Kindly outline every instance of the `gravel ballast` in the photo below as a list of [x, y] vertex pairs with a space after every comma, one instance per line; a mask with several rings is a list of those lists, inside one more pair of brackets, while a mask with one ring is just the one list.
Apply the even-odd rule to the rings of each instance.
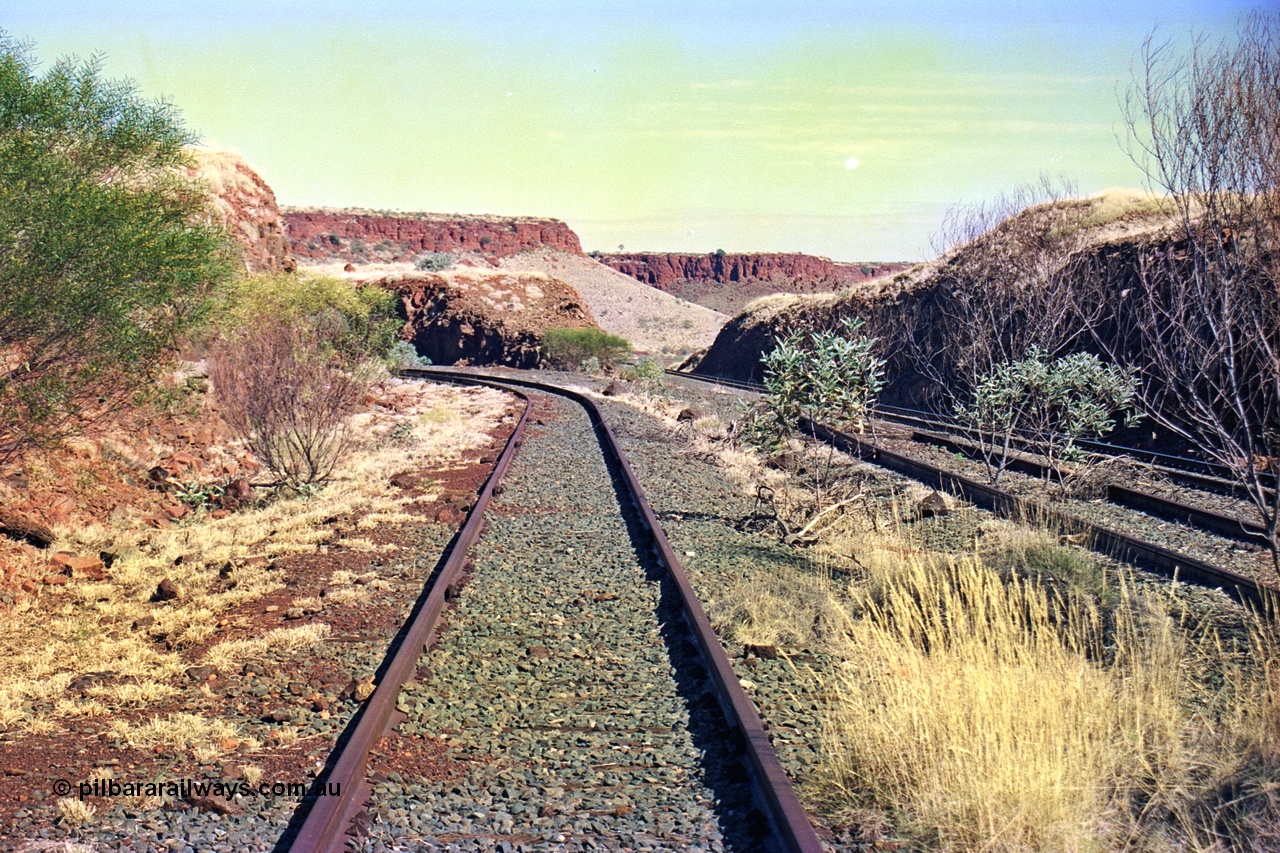
[[726, 729], [660, 567], [642, 538], [632, 506], [622, 506], [584, 410], [564, 400], [535, 392], [534, 422], [488, 514], [488, 525], [475, 549], [472, 570], [436, 646], [424, 657], [416, 680], [402, 691], [400, 736], [438, 741], [443, 775], [380, 770], [365, 850], [758, 850], [750, 793], [723, 740]]

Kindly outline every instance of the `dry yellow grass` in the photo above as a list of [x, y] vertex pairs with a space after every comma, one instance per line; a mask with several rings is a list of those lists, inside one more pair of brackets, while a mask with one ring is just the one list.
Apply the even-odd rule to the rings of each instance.
[[[7, 730], [37, 734], [57, 733], [66, 718], [105, 715], [170, 699], [190, 662], [183, 651], [236, 624], [224, 615], [281, 588], [280, 574], [248, 557], [277, 558], [326, 546], [334, 534], [324, 520], [336, 516], [359, 517], [362, 530], [414, 518], [399, 509], [408, 498], [387, 483], [391, 474], [408, 469], [447, 466], [469, 452], [490, 446], [486, 432], [510, 415], [511, 397], [498, 391], [389, 381], [383, 395], [392, 405], [380, 415], [357, 415], [356, 428], [370, 440], [342, 466], [335, 481], [309, 499], [283, 499], [215, 521], [205, 515], [171, 528], [143, 532], [105, 525], [57, 529], [53, 549], [79, 553], [118, 552], [105, 582], [75, 581], [65, 587], [49, 587], [37, 600], [20, 605], [0, 625], [0, 726]], [[322, 640], [326, 627], [316, 624], [294, 629], [279, 629], [253, 640], [214, 644], [205, 657], [221, 668], [270, 647], [298, 653]], [[65, 701], [68, 685], [76, 676], [90, 672], [113, 673], [109, 682], [88, 687], [89, 701]], [[178, 599], [157, 606], [149, 601], [162, 577], [172, 580], [182, 592]], [[234, 589], [217, 583], [219, 570], [228, 562], [237, 567]], [[386, 589], [385, 581], [366, 576], [360, 589]], [[152, 641], [158, 633], [170, 638], [171, 650]], [[357, 547], [369, 540], [347, 536], [342, 541]], [[347, 593], [351, 604], [363, 600], [366, 593]], [[404, 424], [393, 443], [388, 437], [398, 424]], [[151, 624], [133, 630], [132, 624], [151, 618]], [[342, 594], [326, 604], [340, 606]]]
[[[1207, 625], [1178, 622], [1169, 614], [1180, 610], [1160, 594], [1137, 591], [1121, 579], [1108, 608], [1089, 590], [996, 572], [974, 556], [957, 558], [915, 548], [891, 528], [826, 545], [803, 569], [761, 572], [722, 594], [711, 608], [718, 627], [738, 642], [823, 650], [839, 663], [821, 676], [823, 692], [835, 698], [823, 715], [821, 777], [805, 779], [805, 791], [824, 809], [871, 828], [887, 826], [923, 849], [999, 851], [1223, 850], [1280, 840], [1267, 834], [1280, 804], [1280, 638], [1273, 623], [1256, 621], [1247, 648], [1236, 649]], [[996, 548], [1058, 547], [1050, 539], [1004, 532]]]

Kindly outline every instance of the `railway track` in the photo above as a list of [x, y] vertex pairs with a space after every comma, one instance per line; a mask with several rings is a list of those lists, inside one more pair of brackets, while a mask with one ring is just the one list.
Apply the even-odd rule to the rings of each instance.
[[[1214, 512], [1117, 484], [1108, 484], [1105, 497], [1111, 503], [1239, 541], [1266, 546], [1267, 540], [1265, 528], [1250, 521]], [[973, 459], [981, 459], [981, 450], [975, 446], [948, 436], [916, 430], [912, 434], [912, 441], [945, 448]], [[1053, 470], [1029, 458], [1015, 458], [1008, 467], [1039, 478], [1051, 479], [1055, 476]]]
[[[1205, 460], [1100, 441], [1083, 439], [1075, 441], [1078, 447], [1100, 457], [1132, 459], [1150, 467], [1154, 471], [1174, 482], [1194, 488], [1224, 494], [1239, 494], [1241, 490], [1230, 470], [1225, 466]], [[903, 407], [878, 405], [874, 418], [932, 433], [964, 431], [954, 419], [941, 414]], [[761, 394], [765, 387], [761, 384], [707, 376], [667, 369], [667, 375]], [[1032, 441], [1015, 439], [1017, 449], [1035, 452]], [[1273, 476], [1268, 479], [1274, 487], [1277, 479]]]
[[[567, 850], [585, 849], [818, 851], [823, 848], [777, 759], [754, 706], [748, 699], [611, 431], [589, 397], [524, 380], [484, 381], [466, 373], [412, 370], [412, 376], [516, 390], [529, 404], [417, 613], [412, 616], [373, 693], [328, 764], [326, 782], [341, 784], [342, 796], [315, 799], [289, 850], [334, 851], [346, 849]], [[434, 748], [428, 766], [451, 768], [447, 782], [421, 775], [422, 762], [400, 764], [378, 742], [397, 725], [409, 742]], [[455, 599], [448, 631], [439, 630], [446, 601]], [[435, 639], [431, 655], [419, 654]]]
[[[803, 429], [855, 456], [897, 472], [1002, 515], [1039, 526], [1049, 526], [1075, 539], [1096, 552], [1201, 586], [1220, 590], [1248, 605], [1265, 609], [1276, 606], [1277, 590], [1245, 576], [1046, 505], [969, 479], [946, 469], [817, 424], [806, 424]], [[1266, 540], [1259, 526], [1124, 487], [1111, 486], [1108, 497], [1117, 504], [1214, 533], [1257, 544]], [[916, 432], [919, 438], [972, 452], [972, 448], [944, 436]], [[750, 388], [749, 383], [726, 383], [729, 387]], [[677, 372], [680, 377], [716, 381]], [[1043, 468], [1035, 467], [1036, 474], [1043, 475]], [[1020, 464], [1035, 465], [1024, 460]]]

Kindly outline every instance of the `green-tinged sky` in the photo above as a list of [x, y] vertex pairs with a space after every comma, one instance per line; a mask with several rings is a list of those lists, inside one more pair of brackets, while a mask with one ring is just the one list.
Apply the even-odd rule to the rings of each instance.
[[1045, 173], [1067, 177], [1085, 193], [1142, 182], [1116, 138], [1124, 133], [1116, 98], [1144, 36], [1156, 27], [1163, 37], [1230, 33], [1251, 4], [1242, 0], [1098, 2], [778, 2], [463, 0], [119, 2], [0, 0], [0, 26], [47, 62], [62, 54], [102, 55], [107, 76], [134, 78], [144, 95], [169, 98], [206, 143], [242, 153], [287, 204], [550, 216], [567, 220], [590, 249], [805, 251], [851, 260], [915, 259], [929, 254], [929, 236], [955, 202], [979, 200]]

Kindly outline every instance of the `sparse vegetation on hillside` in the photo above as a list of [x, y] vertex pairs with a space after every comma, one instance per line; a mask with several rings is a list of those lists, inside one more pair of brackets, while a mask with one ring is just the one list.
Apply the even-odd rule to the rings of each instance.
[[414, 262], [415, 268], [421, 271], [432, 272], [442, 271], [451, 267], [456, 263], [456, 257], [453, 253], [427, 252], [417, 257]]
[[233, 259], [223, 234], [209, 224], [204, 192], [180, 175], [193, 139], [167, 103], [143, 100], [129, 84], [103, 79], [98, 61], [59, 60], [41, 75], [31, 51], [0, 33], [0, 288], [0, 462], [25, 448], [62, 439], [86, 419], [106, 413], [148, 387], [161, 372], [183, 333], [199, 318], [206, 289], [231, 273]]

